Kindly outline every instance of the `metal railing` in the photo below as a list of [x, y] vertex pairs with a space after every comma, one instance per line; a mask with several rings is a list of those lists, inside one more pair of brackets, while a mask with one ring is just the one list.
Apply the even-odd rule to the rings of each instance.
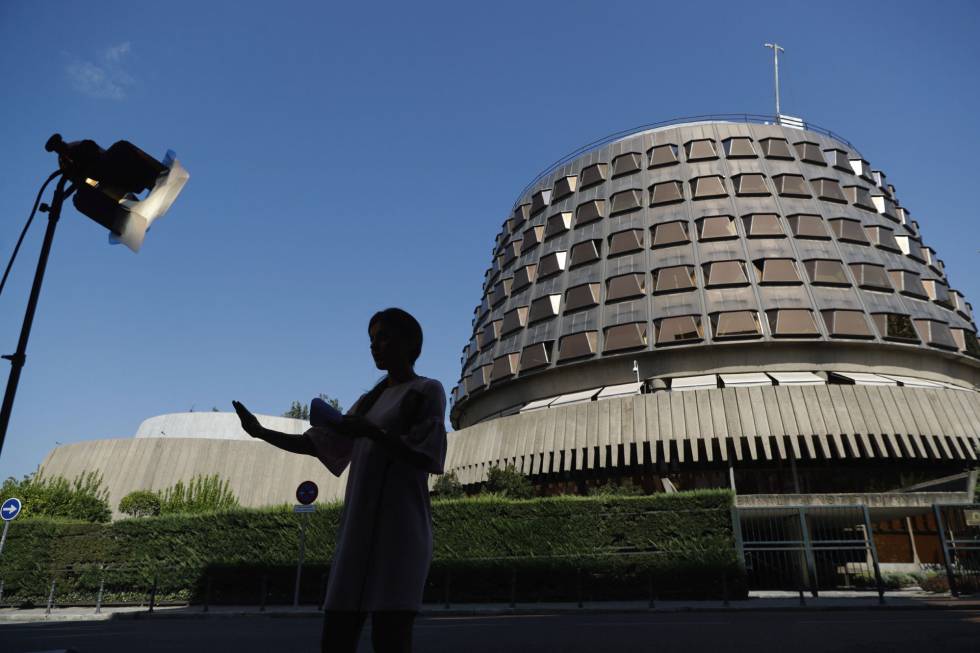
[[[522, 197], [542, 179], [561, 166], [589, 151], [635, 134], [655, 129], [689, 123], [710, 121], [777, 125], [781, 124], [778, 116], [765, 114], [732, 113], [728, 114], [706, 114], [674, 118], [657, 122], [644, 124], [609, 134], [580, 147], [549, 165], [534, 177], [519, 193], [513, 207], [518, 205]], [[805, 130], [822, 134], [846, 145], [860, 155], [859, 150], [849, 141], [833, 131], [803, 120], [802, 125]]]

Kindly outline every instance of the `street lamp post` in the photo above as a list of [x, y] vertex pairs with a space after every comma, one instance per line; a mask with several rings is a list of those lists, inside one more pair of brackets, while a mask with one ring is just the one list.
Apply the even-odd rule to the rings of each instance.
[[783, 52], [786, 50], [777, 43], [765, 43], [764, 47], [772, 49], [774, 58], [775, 97], [775, 103], [776, 117], [778, 122], [780, 115], [780, 101], [779, 78], [779, 70], [778, 66], [779, 56], [779, 52]]

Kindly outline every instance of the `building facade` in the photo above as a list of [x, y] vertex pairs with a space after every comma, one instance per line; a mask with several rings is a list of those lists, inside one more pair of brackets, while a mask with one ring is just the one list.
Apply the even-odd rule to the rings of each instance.
[[975, 465], [980, 437], [980, 353], [970, 303], [951, 286], [942, 263], [890, 183], [847, 140], [814, 126], [740, 117], [663, 125], [619, 136], [574, 153], [525, 187], [497, 235], [462, 360], [461, 378], [452, 395], [449, 467], [467, 484], [480, 484], [492, 466], [514, 464], [549, 491], [586, 490], [589, 486], [629, 479], [650, 491], [730, 486], [747, 495], [889, 492], [965, 472]]

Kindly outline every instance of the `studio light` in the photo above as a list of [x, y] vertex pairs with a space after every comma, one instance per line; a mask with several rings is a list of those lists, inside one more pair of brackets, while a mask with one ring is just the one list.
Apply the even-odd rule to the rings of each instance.
[[[167, 212], [190, 176], [176, 159], [173, 151], [168, 151], [162, 163], [127, 141], [117, 141], [105, 151], [93, 141], [87, 140], [66, 143], [58, 133], [47, 141], [45, 149], [58, 153], [60, 169], [77, 186], [73, 202], [77, 210], [110, 230], [110, 242], [121, 242], [136, 253], [141, 248], [145, 234], [155, 220]], [[141, 199], [140, 194], [148, 190], [148, 194]]]
[[[65, 142], [59, 134], [54, 134], [46, 143], [45, 150], [58, 153], [59, 169], [49, 177], [41, 187], [34, 207], [48, 213], [48, 220], [16, 352], [1, 357], [11, 362], [10, 374], [0, 410], [0, 452], [3, 446], [22, 369], [25, 365], [27, 346], [56, 226], [65, 200], [74, 195], [73, 203], [78, 211], [108, 229], [110, 242], [124, 244], [135, 253], [140, 250], [146, 233], [154, 222], [167, 212], [190, 176], [176, 159], [173, 151], [168, 151], [162, 163], [128, 141], [118, 141], [105, 150], [92, 140]], [[34, 216], [32, 211], [0, 283], [2, 290], [15, 257]], [[53, 179], [59, 179], [50, 205], [39, 203], [46, 187]]]

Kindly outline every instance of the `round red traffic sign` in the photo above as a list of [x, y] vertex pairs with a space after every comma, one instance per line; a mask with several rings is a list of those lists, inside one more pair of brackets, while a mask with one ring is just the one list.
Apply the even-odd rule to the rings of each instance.
[[298, 502], [304, 505], [312, 504], [316, 499], [318, 495], [318, 486], [312, 481], [307, 480], [299, 484], [296, 490], [296, 498]]

